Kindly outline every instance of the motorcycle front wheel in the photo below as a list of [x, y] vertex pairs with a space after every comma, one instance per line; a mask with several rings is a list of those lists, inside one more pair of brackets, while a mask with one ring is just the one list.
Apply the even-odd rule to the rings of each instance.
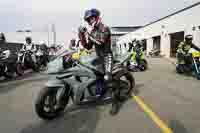
[[135, 95], [137, 94], [137, 90], [135, 88], [135, 79], [131, 72], [127, 72], [121, 75], [120, 76], [118, 83], [115, 84], [117, 84], [118, 92], [117, 91], [120, 100], [123, 101], [131, 97], [133, 93]]
[[142, 71], [145, 71], [147, 68], [147, 61], [145, 60], [141, 60], [139, 65], [139, 69]]
[[[61, 88], [49, 87], [45, 87], [40, 91], [38, 96], [36, 100], [35, 106], [35, 110], [38, 116], [43, 119], [46, 120], [51, 120], [57, 117], [63, 113], [65, 108], [67, 105], [69, 101], [69, 98], [68, 93], [64, 92], [62, 92]], [[61, 95], [60, 93], [62, 93], [62, 96], [60, 96], [59, 101], [58, 99], [58, 95]]]

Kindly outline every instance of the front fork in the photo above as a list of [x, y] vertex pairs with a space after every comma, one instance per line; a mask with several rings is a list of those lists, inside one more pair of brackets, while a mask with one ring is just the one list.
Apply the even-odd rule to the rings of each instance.
[[71, 87], [63, 81], [62, 80], [63, 84], [65, 84], [63, 87], [59, 88], [58, 92], [57, 90], [56, 99], [57, 103], [59, 103], [66, 99], [66, 97], [67, 97], [71, 98], [74, 103], [74, 96], [72, 87]]

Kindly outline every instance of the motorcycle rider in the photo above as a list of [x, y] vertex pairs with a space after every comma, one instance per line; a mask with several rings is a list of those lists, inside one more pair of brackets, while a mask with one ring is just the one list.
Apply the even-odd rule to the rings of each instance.
[[31, 51], [32, 52], [31, 57], [34, 63], [36, 63], [36, 58], [35, 53], [37, 50], [36, 45], [33, 44], [32, 41], [31, 37], [26, 37], [25, 39], [26, 43], [23, 45], [21, 50], [24, 51]]
[[[111, 33], [109, 27], [108, 27], [101, 22], [100, 13], [100, 11], [96, 9], [90, 9], [85, 12], [84, 19], [89, 25], [91, 29], [90, 33], [88, 32], [86, 27], [79, 27], [79, 34], [78, 34], [81, 41], [81, 45], [85, 48], [89, 50], [92, 49], [93, 45], [95, 46], [96, 55], [100, 61], [104, 61], [102, 63], [102, 67], [104, 70], [105, 75], [104, 76], [104, 81], [111, 81], [112, 79], [112, 73], [113, 57], [111, 49]], [[117, 114], [117, 113], [119, 110], [119, 105], [120, 105], [117, 94], [114, 94], [114, 100], [112, 104], [112, 109], [110, 110], [110, 114], [113, 115]]]
[[[183, 41], [178, 45], [177, 54], [177, 60], [179, 65], [182, 66], [183, 70], [182, 68], [183, 71], [181, 72], [184, 72], [184, 70], [188, 72], [191, 70], [191, 67], [188, 66], [191, 65], [192, 61], [191, 59], [191, 55], [188, 53], [191, 48], [193, 48], [198, 51], [200, 51], [200, 48], [196, 46], [196, 45], [192, 43], [193, 39], [193, 36], [189, 34], [190, 35], [186, 35], [185, 37], [185, 41]], [[187, 67], [185, 66], [186, 64], [187, 66]]]
[[143, 51], [143, 48], [142, 41], [138, 40], [136, 42], [135, 48], [134, 46], [132, 53], [133, 52], [132, 54], [133, 56], [136, 51], [136, 55], [137, 56], [133, 57], [136, 61], [137, 64], [141, 63], [140, 62], [140, 58]]

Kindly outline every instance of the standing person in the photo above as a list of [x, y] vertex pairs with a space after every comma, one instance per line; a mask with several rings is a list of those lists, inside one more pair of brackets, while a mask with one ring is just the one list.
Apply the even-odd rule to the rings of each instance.
[[135, 47], [133, 48], [133, 52], [136, 52], [135, 61], [136, 59], [137, 64], [140, 64], [141, 57], [143, 52], [143, 44], [141, 40], [137, 40], [136, 43]]
[[43, 54], [42, 60], [42, 64], [46, 67], [49, 60], [48, 59], [49, 54], [48, 53], [48, 48], [45, 42], [43, 41], [41, 41], [40, 44], [40, 48]]
[[[95, 48], [96, 54], [99, 60], [103, 62], [103, 67], [105, 75], [104, 76], [104, 80], [107, 81], [111, 81], [112, 79], [112, 73], [113, 57], [111, 49], [111, 35], [110, 28], [105, 25], [101, 22], [100, 13], [100, 11], [96, 9], [86, 10], [84, 17], [84, 20], [88, 23], [91, 28], [91, 32], [89, 34], [86, 27], [79, 27], [79, 37], [81, 41], [82, 46], [87, 49], [91, 49], [94, 44]], [[112, 110], [111, 108], [110, 113], [112, 115], [118, 114], [117, 113], [119, 110], [119, 105], [120, 105], [117, 94], [114, 94], [112, 106]], [[88, 36], [88, 40], [86, 39]]]

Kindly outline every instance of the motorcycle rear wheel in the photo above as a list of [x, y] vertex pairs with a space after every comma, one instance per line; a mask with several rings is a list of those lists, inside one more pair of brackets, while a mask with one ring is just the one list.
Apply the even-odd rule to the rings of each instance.
[[145, 60], [141, 60], [140, 63], [139, 68], [141, 71], [145, 71], [147, 68], [147, 61]]
[[196, 74], [197, 81], [198, 80], [200, 80], [200, 74]]
[[24, 70], [22, 64], [21, 63], [17, 63], [16, 66], [16, 73], [18, 76], [22, 76], [24, 74]]
[[35, 62], [32, 66], [33, 71], [35, 72], [39, 72], [40, 71], [40, 67], [39, 64], [35, 64]]
[[15, 73], [13, 72], [9, 72], [5, 73], [4, 77], [9, 80], [13, 79], [15, 77]]

